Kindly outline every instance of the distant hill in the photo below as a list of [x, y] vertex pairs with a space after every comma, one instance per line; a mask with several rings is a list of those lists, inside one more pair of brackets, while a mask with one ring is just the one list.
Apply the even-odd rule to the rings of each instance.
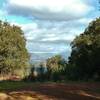
[[55, 55], [54, 53], [30, 53], [30, 61], [39, 62], [47, 60], [46, 59]]
[[[52, 53], [30, 53], [30, 62], [35, 62], [33, 63], [45, 61], [47, 59], [55, 55], [56, 55], [58, 54]], [[60, 56], [61, 54], [63, 58], [66, 59], [68, 58], [68, 56], [66, 52], [63, 52], [59, 54]]]

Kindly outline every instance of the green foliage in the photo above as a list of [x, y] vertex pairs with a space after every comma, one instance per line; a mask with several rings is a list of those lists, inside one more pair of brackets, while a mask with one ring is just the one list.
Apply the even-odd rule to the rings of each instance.
[[20, 28], [20, 27], [13, 25], [12, 27], [9, 23], [0, 21], [0, 73], [2, 74], [13, 73], [13, 72], [15, 69], [24, 68], [27, 66], [28, 66], [28, 61], [29, 57], [27, 51], [25, 47], [26, 45], [25, 41], [26, 43], [26, 41], [24, 37], [24, 35], [21, 29]]
[[47, 72], [48, 76], [48, 79], [52, 79], [56, 81], [56, 80], [61, 79], [61, 78], [65, 73], [66, 61], [59, 55], [57, 55], [51, 58], [47, 59], [47, 70], [48, 74]]
[[84, 33], [74, 39], [74, 40], [71, 44], [72, 48], [72, 52], [70, 57], [69, 58], [69, 62], [72, 66], [74, 65], [75, 67], [75, 71], [74, 69], [75, 73], [74, 71], [75, 77], [76, 75], [78, 79], [84, 79], [95, 78], [99, 78], [100, 76], [100, 18], [97, 18], [97, 19], [91, 22], [84, 32]]
[[26, 81], [24, 80], [29, 81], [41, 81], [42, 82], [47, 80], [46, 67], [45, 69], [44, 63], [41, 63], [37, 66], [39, 67], [37, 67], [33, 65], [32, 64], [31, 69], [29, 75], [23, 78], [25, 79], [22, 80]]

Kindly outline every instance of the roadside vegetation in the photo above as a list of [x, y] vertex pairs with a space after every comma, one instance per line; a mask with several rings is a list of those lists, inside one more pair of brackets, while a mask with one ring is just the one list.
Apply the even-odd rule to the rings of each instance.
[[[37, 75], [34, 74], [35, 70], [34, 64], [30, 66], [29, 61], [29, 55], [26, 48], [26, 40], [25, 40], [23, 32], [20, 27], [18, 27], [14, 25], [10, 25], [9, 23], [0, 21], [0, 78], [2, 80], [1, 78], [4, 77], [4, 80], [15, 80], [34, 81], [41, 81], [39, 82], [48, 81], [56, 81], [54, 82], [61, 81], [66, 81], [70, 80], [75, 81], [99, 81], [100, 79], [100, 18], [98, 18], [96, 19], [90, 23], [83, 33], [76, 37], [71, 43], [72, 50], [71, 54], [68, 59], [69, 60], [65, 60], [61, 55], [56, 55], [53, 57], [47, 59], [46, 62], [46, 66], [44, 69], [44, 65], [41, 63], [39, 67], [37, 69]], [[29, 69], [30, 67], [30, 70], [27, 70], [27, 68]]]
[[63, 59], [61, 55], [56, 55], [52, 57], [47, 59], [45, 64], [45, 68], [43, 62], [42, 64], [41, 62], [37, 69], [34, 65], [29, 63], [30, 58], [28, 52], [26, 48], [26, 41], [24, 37], [24, 34], [20, 27], [13, 25], [8, 24], [10, 23], [0, 21], [0, 93], [0, 100], [52, 100], [66, 100], [66, 98], [69, 100], [100, 100], [100, 18], [98, 18], [93, 21], [88, 26], [83, 33], [76, 37], [71, 43], [72, 50], [71, 54], [68, 59], [69, 60]]

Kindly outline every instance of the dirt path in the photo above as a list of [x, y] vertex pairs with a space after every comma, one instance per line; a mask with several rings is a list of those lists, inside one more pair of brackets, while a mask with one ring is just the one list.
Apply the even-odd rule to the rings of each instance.
[[33, 87], [32, 86], [28, 86], [14, 91], [8, 91], [0, 93], [0, 100], [100, 100], [100, 91], [98, 93], [98, 90], [100, 90], [100, 85], [99, 83], [94, 84], [94, 83], [89, 84], [89, 83], [73, 84], [68, 84], [52, 83], [48, 83], [50, 84], [45, 83], [43, 84], [38, 84]]

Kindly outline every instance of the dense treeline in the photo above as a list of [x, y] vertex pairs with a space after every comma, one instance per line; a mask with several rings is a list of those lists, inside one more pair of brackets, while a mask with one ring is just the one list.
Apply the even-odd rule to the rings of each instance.
[[78, 79], [95, 79], [100, 78], [100, 18], [95, 19], [97, 20], [92, 21], [82, 34], [74, 39], [75, 40], [71, 43], [72, 49], [71, 56], [69, 58], [69, 64], [74, 67], [74, 72], [73, 72], [75, 77]]
[[40, 63], [36, 68], [33, 63], [31, 66], [31, 70], [30, 73], [28, 77], [24, 77], [26, 78], [24, 80], [39, 81], [52, 81], [65, 80], [65, 76], [66, 72], [65, 71], [67, 70], [65, 70], [67, 63], [65, 60], [66, 59], [63, 59], [60, 55], [56, 55], [52, 57], [47, 59], [44, 63]]
[[28, 66], [28, 60], [29, 58], [27, 50], [25, 47], [26, 47], [26, 40], [25, 40], [23, 32], [20, 27], [13, 25], [8, 24], [10, 23], [0, 21], [0, 75], [3, 74], [13, 74], [15, 70], [20, 69], [18, 70], [23, 69], [27, 66]]

